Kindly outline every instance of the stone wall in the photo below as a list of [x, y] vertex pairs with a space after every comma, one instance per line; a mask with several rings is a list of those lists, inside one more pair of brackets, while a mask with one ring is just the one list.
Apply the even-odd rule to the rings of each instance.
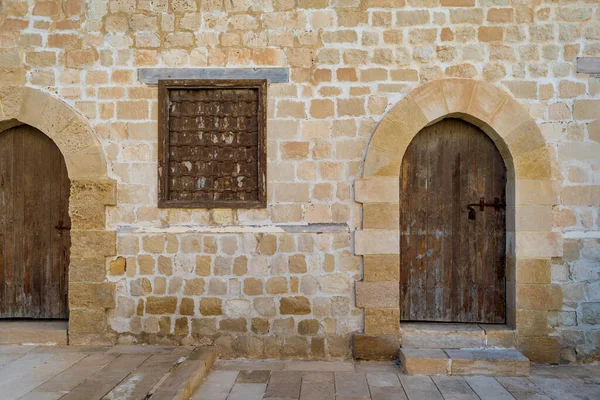
[[[103, 285], [94, 304], [85, 301], [89, 288], [71, 286], [80, 303], [72, 303], [71, 327], [92, 338], [125, 342], [217, 342], [224, 356], [349, 358], [351, 335], [364, 332], [364, 312], [354, 304], [354, 282], [362, 280], [363, 257], [354, 255], [353, 230], [363, 228], [362, 204], [354, 201], [354, 181], [361, 176], [368, 143], [379, 122], [394, 105], [425, 83], [444, 78], [469, 78], [496, 85], [525, 107], [543, 134], [552, 164], [551, 231], [562, 234], [564, 247], [555, 252], [550, 273], [535, 278], [555, 284], [554, 298], [563, 308], [538, 312], [535, 327], [558, 339], [563, 361], [595, 357], [600, 346], [600, 256], [598, 252], [600, 191], [600, 80], [575, 73], [576, 56], [600, 56], [600, 8], [597, 0], [114, 0], [4, 1], [0, 6], [0, 87], [27, 86], [39, 89], [75, 108], [89, 123], [106, 159], [108, 176], [116, 181], [117, 203], [107, 207], [105, 231], [117, 236], [117, 254], [106, 259], [106, 279], [97, 276], [97, 263], [84, 258], [77, 271], [90, 271], [83, 281], [115, 284], [115, 301], [102, 307]], [[291, 82], [269, 85], [268, 116], [268, 207], [257, 211], [157, 209], [157, 90], [137, 82], [137, 67], [274, 66], [290, 68]], [[315, 224], [303, 232], [290, 230], [288, 226]]]

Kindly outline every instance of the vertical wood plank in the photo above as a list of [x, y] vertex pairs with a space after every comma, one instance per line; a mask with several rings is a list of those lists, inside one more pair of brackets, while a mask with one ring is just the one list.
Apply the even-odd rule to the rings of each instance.
[[70, 184], [64, 159], [55, 143], [41, 132], [29, 126], [22, 125], [0, 133], [0, 201], [2, 205], [0, 212], [0, 288], [0, 318], [69, 318], [66, 294], [70, 243], [70, 231], [56, 229], [57, 225], [70, 226], [68, 207]]
[[459, 119], [446, 119], [422, 130], [413, 140], [405, 153], [401, 168], [400, 183], [401, 276], [400, 281], [401, 319], [420, 321], [503, 323], [505, 319], [504, 271], [505, 263], [505, 210], [486, 207], [483, 212], [476, 206], [476, 220], [469, 220], [467, 205], [484, 198], [486, 203], [493, 203], [495, 198], [505, 203], [506, 169], [502, 158], [493, 141], [477, 127]]

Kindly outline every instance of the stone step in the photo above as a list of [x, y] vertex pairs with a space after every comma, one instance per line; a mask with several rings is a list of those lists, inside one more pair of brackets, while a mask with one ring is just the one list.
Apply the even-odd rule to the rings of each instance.
[[529, 376], [530, 370], [530, 364], [529, 359], [515, 349], [425, 349], [401, 348], [400, 353], [400, 358], [403, 370], [408, 375], [444, 375], [467, 376]]
[[435, 349], [485, 348], [488, 347], [496, 347], [509, 348], [514, 347], [514, 331], [505, 325], [471, 324], [445, 323], [405, 323], [401, 323], [402, 344], [402, 348]]
[[154, 400], [188, 400], [201, 383], [204, 378], [208, 373], [217, 359], [217, 349], [214, 347], [207, 346], [205, 347], [199, 347], [193, 350], [182, 362], [177, 364], [151, 391], [147, 399]]
[[21, 345], [31, 344], [38, 345], [56, 345], [58, 346], [67, 345], [67, 337], [68, 321], [60, 320], [53, 321], [35, 320], [4, 320], [0, 322], [0, 345], [12, 345], [16, 344]]

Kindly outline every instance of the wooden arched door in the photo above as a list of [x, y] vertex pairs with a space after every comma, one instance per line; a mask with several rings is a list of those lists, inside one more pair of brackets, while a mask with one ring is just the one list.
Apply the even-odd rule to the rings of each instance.
[[64, 159], [60, 151], [51, 139], [36, 129], [25, 124], [0, 133], [0, 318], [18, 318], [63, 319], [68, 318], [67, 294], [70, 241], [70, 220], [68, 211], [70, 184]]
[[408, 321], [425, 321], [499, 323], [505, 323], [505, 241], [506, 233], [505, 202], [506, 168], [500, 153], [491, 139], [477, 127], [459, 119], [445, 119], [424, 129], [415, 136], [403, 158], [400, 180], [400, 257], [401, 261], [400, 282], [401, 319]]

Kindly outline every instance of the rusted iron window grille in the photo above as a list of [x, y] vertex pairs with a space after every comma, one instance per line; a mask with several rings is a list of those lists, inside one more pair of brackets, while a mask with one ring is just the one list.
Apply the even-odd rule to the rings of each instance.
[[266, 108], [267, 80], [159, 80], [159, 107], [158, 206], [165, 208], [259, 208], [266, 206]]

